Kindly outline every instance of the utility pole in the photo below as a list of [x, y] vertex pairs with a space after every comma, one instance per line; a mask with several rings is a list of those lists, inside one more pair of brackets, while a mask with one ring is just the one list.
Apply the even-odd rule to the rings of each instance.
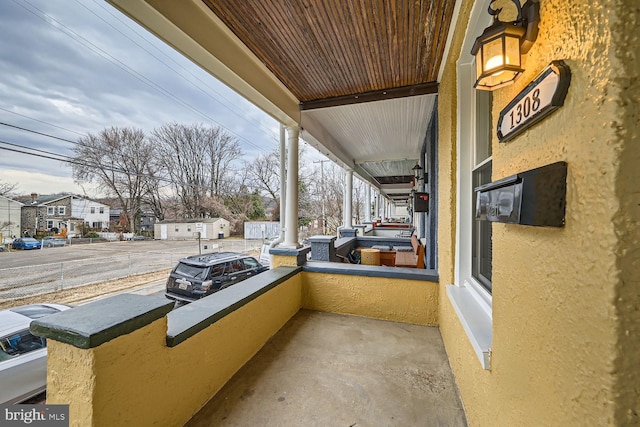
[[324, 167], [323, 167], [325, 162], [329, 162], [331, 160], [321, 160], [319, 161], [315, 161], [312, 163], [320, 163], [321, 167], [321, 178], [322, 198], [321, 202], [322, 220], [322, 225], [323, 235], [326, 235], [326, 227], [325, 204], [325, 188], [324, 171]]

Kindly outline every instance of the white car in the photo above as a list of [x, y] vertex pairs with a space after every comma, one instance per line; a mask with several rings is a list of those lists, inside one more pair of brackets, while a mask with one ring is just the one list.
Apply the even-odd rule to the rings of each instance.
[[42, 392], [46, 389], [46, 362], [47, 352], [45, 339], [32, 335], [29, 331], [29, 326], [32, 320], [72, 308], [65, 305], [57, 304], [34, 304], [22, 306], [0, 311], [0, 385], [0, 404], [13, 404], [21, 402]]

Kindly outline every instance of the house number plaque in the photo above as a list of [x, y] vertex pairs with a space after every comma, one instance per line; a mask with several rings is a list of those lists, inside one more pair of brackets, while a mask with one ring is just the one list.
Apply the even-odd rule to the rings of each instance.
[[570, 83], [571, 76], [569, 67], [562, 61], [553, 61], [502, 110], [499, 117], [497, 129], [497, 134], [500, 142], [506, 142], [523, 132], [549, 115], [563, 105]]

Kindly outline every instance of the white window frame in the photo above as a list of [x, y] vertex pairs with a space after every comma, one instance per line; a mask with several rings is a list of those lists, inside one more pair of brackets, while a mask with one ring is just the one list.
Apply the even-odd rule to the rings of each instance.
[[91, 214], [95, 214], [95, 207], [93, 206], [91, 207], [90, 208], [90, 212]]
[[65, 215], [66, 213], [66, 207], [64, 206], [58, 206], [57, 209], [58, 215]]
[[100, 214], [104, 214], [104, 207], [99, 207], [99, 212]]
[[54, 214], [55, 216], [55, 206], [47, 206], [47, 215], [53, 216]]
[[472, 275], [473, 185], [473, 171], [475, 167], [475, 147], [474, 143], [478, 126], [477, 121], [476, 91], [473, 87], [476, 69], [474, 59], [470, 52], [475, 40], [491, 22], [491, 18], [486, 12], [486, 4], [476, 1], [473, 8], [459, 59], [457, 63], [457, 103], [458, 107], [457, 126], [457, 183], [456, 244], [454, 283], [446, 287], [447, 294], [481, 364], [484, 369], [491, 370], [492, 322], [492, 296]]
[[49, 230], [53, 228], [54, 226], [54, 221], [52, 220], [48, 220], [46, 221], [47, 227], [48, 231]]

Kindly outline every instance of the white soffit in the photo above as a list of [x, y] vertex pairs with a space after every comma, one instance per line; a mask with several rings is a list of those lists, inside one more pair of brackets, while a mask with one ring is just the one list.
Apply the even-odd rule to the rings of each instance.
[[[350, 162], [357, 164], [382, 162], [392, 160], [409, 160], [419, 158], [426, 131], [435, 106], [436, 94], [424, 95], [334, 107], [302, 111], [301, 124], [306, 131], [305, 121], [312, 121], [322, 126], [324, 132], [328, 133], [339, 146]], [[309, 131], [319, 143], [324, 145], [322, 136], [313, 134], [313, 130]], [[331, 147], [326, 147], [331, 152]]]

